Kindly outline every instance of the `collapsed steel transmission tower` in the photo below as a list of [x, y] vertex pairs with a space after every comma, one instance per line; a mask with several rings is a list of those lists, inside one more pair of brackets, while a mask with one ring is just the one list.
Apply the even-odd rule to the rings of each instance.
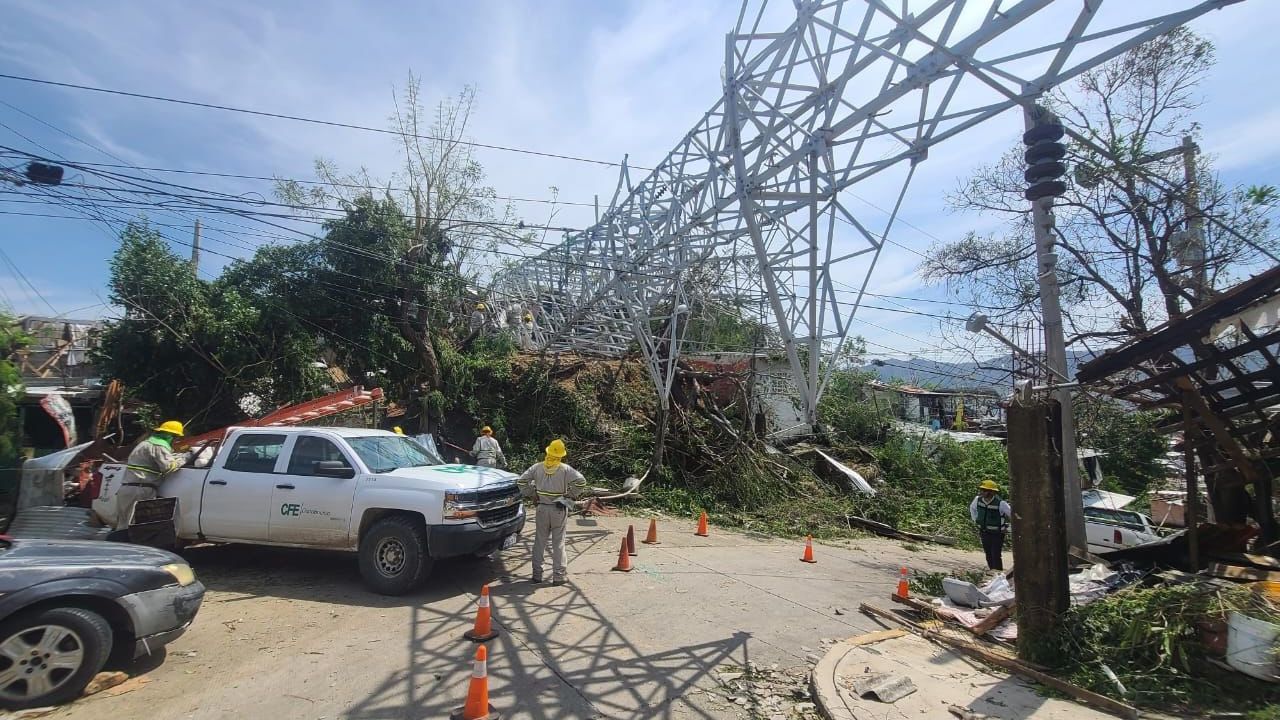
[[[1201, 15], [1241, 0], [1169, 0], [1158, 5], [1177, 11], [1150, 18], [1134, 1], [1064, 0], [903, 2], [897, 11], [881, 0], [795, 0], [784, 8], [770, 8], [767, 0], [745, 0], [734, 31], [726, 37], [722, 96], [664, 160], [642, 180], [634, 183], [625, 161], [611, 205], [594, 226], [494, 277], [493, 294], [518, 299], [537, 314], [537, 341], [545, 347], [616, 355], [638, 346], [665, 409], [692, 299], [712, 299], [740, 307], [745, 298], [765, 299], [808, 422], [812, 425], [831, 369], [820, 357], [844, 343], [916, 170], [932, 147], [1011, 109], [1033, 104], [1045, 91]], [[878, 188], [889, 187], [887, 218], [877, 223], [849, 209], [843, 192], [875, 176]], [[760, 28], [771, 10], [785, 9], [790, 26], [774, 31]], [[845, 301], [833, 272], [852, 281]], [[1044, 10], [1056, 6], [1071, 14], [1068, 21]]]

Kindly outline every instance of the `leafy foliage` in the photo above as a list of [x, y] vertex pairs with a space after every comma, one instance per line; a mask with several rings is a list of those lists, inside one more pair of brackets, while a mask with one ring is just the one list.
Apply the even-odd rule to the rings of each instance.
[[18, 366], [10, 359], [13, 354], [29, 344], [30, 338], [21, 332], [14, 318], [0, 312], [0, 468], [12, 467], [16, 465], [21, 443], [21, 429], [18, 425], [17, 401], [21, 398], [23, 384]]
[[1137, 410], [1118, 401], [1081, 395], [1074, 404], [1078, 444], [1105, 452], [1102, 462], [1104, 476], [1109, 488], [1133, 495], [1145, 494], [1152, 483], [1164, 479], [1165, 471], [1159, 462], [1168, 449], [1167, 438], [1156, 430], [1156, 426], [1162, 417], [1163, 413]]
[[1116, 688], [1100, 668], [1104, 665], [1111, 668], [1137, 704], [1181, 713], [1211, 710], [1215, 712], [1260, 710], [1280, 702], [1280, 690], [1239, 674], [1222, 670], [1206, 662], [1201, 630], [1208, 625], [1225, 620], [1229, 610], [1242, 609], [1251, 615], [1279, 620], [1274, 609], [1268, 611], [1259, 605], [1258, 595], [1241, 586], [1220, 587], [1208, 584], [1195, 583], [1125, 590], [1086, 605], [1074, 607], [1066, 613], [1048, 656], [1058, 658], [1072, 682], [1103, 694], [1113, 694]]
[[[1059, 276], [1069, 344], [1121, 339], [1147, 331], [1202, 298], [1187, 276], [1202, 262], [1186, 250], [1182, 232], [1193, 219], [1204, 225], [1203, 270], [1211, 286], [1226, 287], [1280, 249], [1271, 224], [1276, 197], [1274, 188], [1229, 189], [1219, 184], [1206, 157], [1197, 156], [1195, 173], [1199, 196], [1190, 210], [1182, 155], [1176, 151], [1183, 137], [1196, 131], [1190, 115], [1201, 104], [1196, 87], [1215, 62], [1212, 43], [1181, 27], [1082, 75], [1074, 87], [1054, 90], [1045, 101], [1068, 129], [1089, 142], [1069, 141], [1066, 163], [1073, 171], [1066, 194], [1054, 202], [1060, 252]], [[963, 182], [948, 199], [955, 208], [1007, 219], [1008, 233], [991, 236], [972, 235], [931, 248], [922, 267], [923, 275], [986, 307], [993, 320], [1027, 317], [1038, 298], [1036, 261], [1024, 188], [1023, 146], [1019, 145]]]
[[160, 235], [143, 223], [132, 224], [123, 231], [120, 245], [111, 262], [110, 298], [125, 309], [124, 319], [106, 324], [95, 360], [107, 376], [122, 380], [136, 399], [157, 405], [163, 414], [202, 427], [222, 425], [245, 417], [239, 401], [251, 393], [269, 407], [311, 396], [322, 388], [323, 376], [313, 366], [319, 352], [313, 333], [304, 330], [279, 299], [254, 295], [229, 282], [208, 283], [196, 277], [186, 260], [173, 253]]

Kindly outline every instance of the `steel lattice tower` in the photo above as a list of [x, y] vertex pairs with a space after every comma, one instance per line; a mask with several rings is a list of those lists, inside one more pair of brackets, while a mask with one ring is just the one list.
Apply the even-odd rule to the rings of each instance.
[[[1169, 0], [1160, 6], [1170, 12], [1153, 18], [1129, 0], [938, 0], [893, 7], [879, 0], [795, 0], [789, 27], [762, 30], [768, 0], [745, 0], [734, 31], [726, 37], [722, 95], [658, 166], [637, 183], [624, 163], [612, 202], [597, 224], [494, 278], [493, 293], [537, 309], [536, 341], [544, 347], [615, 355], [638, 344], [664, 408], [667, 404], [691, 294], [741, 305], [742, 298], [765, 298], [808, 421], [812, 424], [829, 374], [819, 357], [843, 344], [917, 168], [933, 146], [975, 128], [1001, 113], [1033, 103], [1047, 90], [1203, 14], [1241, 0]], [[897, 189], [887, 219], [874, 223], [849, 209], [841, 193], [872, 177]], [[1069, 24], [1050, 22], [1044, 9], [1068, 6], [1075, 16]], [[854, 279], [854, 291], [842, 301], [832, 274]]]

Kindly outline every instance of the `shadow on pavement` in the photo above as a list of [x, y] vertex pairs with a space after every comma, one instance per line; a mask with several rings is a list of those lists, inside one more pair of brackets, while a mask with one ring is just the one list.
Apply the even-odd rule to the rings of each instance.
[[[573, 718], [717, 718], [683, 699], [711, 671], [723, 665], [747, 665], [749, 633], [734, 632], [719, 640], [657, 651], [647, 650], [626, 636], [574, 583], [564, 586], [535, 585], [511, 571], [527, 564], [528, 550], [519, 548], [493, 563], [492, 574], [505, 579], [490, 586], [494, 601], [493, 620], [502, 635], [487, 644], [491, 703], [507, 718], [546, 720]], [[404, 669], [386, 678], [369, 696], [351, 706], [342, 717], [352, 720], [423, 720], [446, 717], [461, 704], [470, 679], [475, 645], [460, 638], [472, 621], [474, 604], [467, 604], [462, 617], [424, 604], [413, 608]], [[608, 536], [607, 531], [570, 531], [570, 552], [576, 556], [596, 547]], [[670, 638], [661, 637], [654, 644], [670, 647]], [[478, 592], [478, 586], [464, 588], [469, 595]]]
[[[475, 588], [496, 576], [498, 566], [493, 560], [477, 558], [453, 558], [437, 561], [431, 574], [419, 590], [402, 596], [383, 596], [364, 588], [355, 553], [230, 544], [226, 545], [205, 545], [185, 549], [182, 554], [194, 568], [198, 578], [209, 590], [242, 595], [244, 600], [260, 597], [273, 597], [365, 607], [391, 608], [433, 602], [466, 594], [459, 582], [462, 578], [481, 578]], [[238, 600], [234, 597], [222, 601], [233, 603]]]

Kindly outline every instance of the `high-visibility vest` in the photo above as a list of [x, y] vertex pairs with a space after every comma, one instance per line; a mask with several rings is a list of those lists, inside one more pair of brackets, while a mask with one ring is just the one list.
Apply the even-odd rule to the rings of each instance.
[[982, 530], [1000, 530], [1005, 526], [1000, 510], [1002, 499], [997, 495], [989, 502], [984, 501], [979, 495], [977, 499], [977, 527]]

